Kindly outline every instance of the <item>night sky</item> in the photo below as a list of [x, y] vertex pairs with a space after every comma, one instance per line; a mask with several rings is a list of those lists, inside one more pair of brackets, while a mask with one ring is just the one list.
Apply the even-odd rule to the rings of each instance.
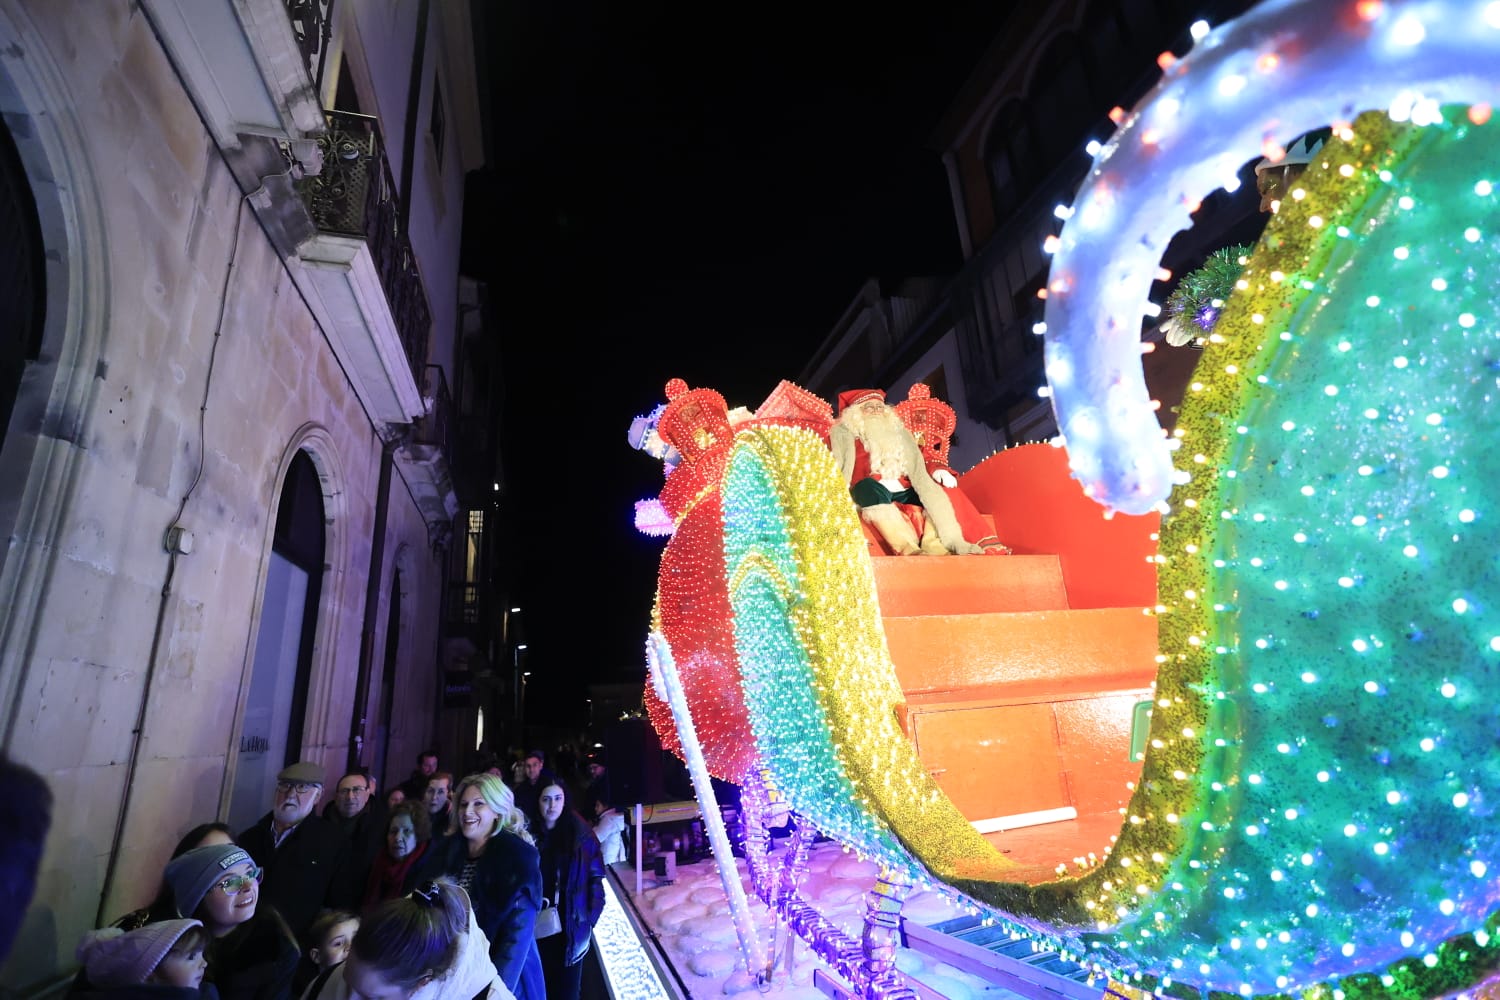
[[504, 573], [521, 615], [532, 677], [527, 716], [537, 722], [580, 718], [586, 681], [640, 678], [658, 558], [664, 541], [639, 535], [632, 526], [633, 503], [660, 491], [661, 465], [626, 444], [630, 420], [664, 400], [663, 385], [673, 376], [721, 390], [731, 405], [757, 406], [780, 378], [795, 378], [867, 278], [954, 273], [962, 261], [944, 168], [926, 141], [999, 26], [1008, 4], [965, 2], [930, 11], [911, 4], [898, 14], [851, 5], [810, 18], [806, 9], [710, 8], [655, 4], [484, 4], [489, 20], [480, 47], [491, 89], [491, 166], [470, 182], [465, 228], [465, 269], [490, 283], [506, 380], [505, 473], [500, 511]]

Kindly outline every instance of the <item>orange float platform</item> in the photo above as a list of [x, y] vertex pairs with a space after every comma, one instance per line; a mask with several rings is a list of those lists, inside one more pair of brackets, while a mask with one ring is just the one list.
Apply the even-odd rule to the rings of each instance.
[[993, 519], [998, 534], [1015, 556], [890, 556], [867, 528], [887, 645], [906, 697], [897, 716], [930, 773], [956, 806], [1017, 864], [1027, 882], [1055, 878], [1057, 868], [1109, 845], [1141, 767], [1130, 755], [1135, 706], [1152, 698], [1157, 652], [1155, 563], [1157, 515], [1107, 518], [1069, 475], [1063, 450], [1034, 444], [996, 454], [963, 477], [960, 484], [978, 508]]

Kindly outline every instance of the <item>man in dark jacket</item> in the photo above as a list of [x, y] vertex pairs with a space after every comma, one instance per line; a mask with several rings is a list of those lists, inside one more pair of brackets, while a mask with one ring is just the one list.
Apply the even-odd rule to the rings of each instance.
[[237, 836], [237, 841], [265, 871], [259, 899], [277, 909], [299, 940], [322, 908], [354, 909], [359, 899], [351, 877], [347, 842], [336, 826], [313, 812], [323, 789], [323, 771], [318, 765], [300, 761], [282, 770], [278, 775], [272, 811]]
[[538, 799], [542, 789], [557, 780], [545, 763], [545, 753], [537, 748], [528, 752], [523, 761], [524, 766], [523, 777], [514, 792], [516, 805], [533, 824], [539, 820]]
[[416, 802], [422, 799], [429, 780], [438, 770], [438, 753], [429, 748], [418, 755], [416, 768], [410, 777], [399, 786], [403, 791], [405, 800]]
[[610, 784], [610, 779], [603, 755], [599, 751], [589, 755], [587, 762], [587, 773], [588, 781], [581, 799], [582, 807], [579, 811], [590, 824], [596, 823], [604, 813], [615, 807], [614, 799]]
[[384, 848], [388, 811], [381, 800], [374, 793], [374, 783], [366, 771], [360, 769], [344, 774], [335, 787], [334, 800], [322, 809], [322, 815], [343, 834], [350, 849], [350, 876], [356, 887], [362, 888], [378, 852]]
[[429, 814], [433, 838], [443, 837], [447, 835], [452, 813], [452, 804], [451, 800], [453, 776], [447, 772], [436, 772], [429, 780], [421, 800]]

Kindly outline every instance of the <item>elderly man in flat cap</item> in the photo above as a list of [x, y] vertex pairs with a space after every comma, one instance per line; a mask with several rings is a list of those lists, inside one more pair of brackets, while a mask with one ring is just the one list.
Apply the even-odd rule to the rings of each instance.
[[322, 909], [355, 909], [357, 892], [348, 862], [348, 843], [335, 825], [314, 812], [324, 786], [323, 768], [310, 762], [297, 762], [278, 773], [271, 811], [237, 836], [237, 841], [265, 871], [260, 900], [274, 906], [300, 940]]

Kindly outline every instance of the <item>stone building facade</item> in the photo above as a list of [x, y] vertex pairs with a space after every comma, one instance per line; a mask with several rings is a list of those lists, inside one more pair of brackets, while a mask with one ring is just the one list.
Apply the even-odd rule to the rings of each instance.
[[468, 3], [352, 4], [270, 0], [0, 0], [0, 284], [7, 296], [0, 484], [0, 749], [45, 777], [57, 801], [36, 899], [0, 979], [3, 990], [27, 995], [69, 973], [80, 933], [150, 900], [172, 844], [194, 824], [224, 818], [237, 827], [268, 809], [275, 773], [287, 758], [320, 762], [333, 782], [351, 760], [393, 784], [435, 739], [455, 752], [474, 736], [473, 710], [443, 697], [446, 603], [454, 570], [451, 538], [472, 523], [452, 459], [454, 381], [464, 346], [458, 253], [465, 173], [481, 165], [484, 145]]

